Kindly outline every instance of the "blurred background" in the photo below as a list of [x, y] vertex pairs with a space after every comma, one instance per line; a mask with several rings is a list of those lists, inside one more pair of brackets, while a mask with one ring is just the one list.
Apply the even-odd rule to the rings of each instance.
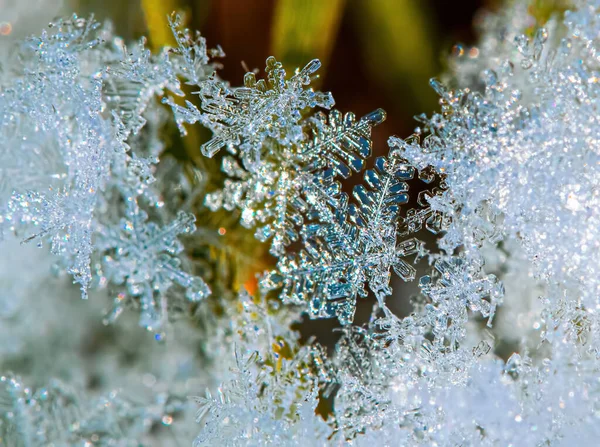
[[[482, 8], [493, 9], [499, 6], [499, 0], [158, 0], [0, 0], [0, 50], [9, 51], [11, 41], [39, 31], [54, 17], [74, 12], [84, 17], [93, 13], [98, 21], [112, 20], [117, 34], [129, 41], [146, 35], [152, 48], [174, 44], [165, 18], [174, 10], [182, 11], [187, 28], [200, 30], [211, 48], [220, 45], [226, 54], [220, 76], [235, 85], [241, 85], [244, 73], [257, 69], [262, 73], [266, 57], [273, 55], [282, 62], [289, 72], [318, 57], [323, 64], [315, 87], [333, 93], [337, 108], [343, 112], [352, 111], [359, 117], [379, 107], [387, 111], [388, 119], [373, 131], [374, 155], [387, 154], [386, 140], [390, 135], [409, 136], [415, 126], [413, 116], [422, 112], [431, 113], [437, 107], [437, 98], [427, 81], [445, 71], [444, 63], [455, 44], [474, 45], [476, 37], [474, 31], [478, 13]], [[338, 323], [331, 321], [305, 322], [301, 329], [306, 336], [313, 334], [330, 347], [333, 343], [332, 330]], [[410, 312], [409, 296], [416, 292], [417, 280], [409, 284], [394, 284], [395, 295], [392, 306], [399, 315]], [[357, 311], [357, 323], [368, 320], [373, 299], [363, 301]], [[417, 197], [412, 189], [411, 198]]]
[[436, 98], [426, 81], [444, 70], [444, 60], [456, 43], [470, 44], [474, 42], [473, 24], [478, 10], [484, 7], [493, 9], [500, 0], [156, 0], [0, 0], [0, 44], [37, 32], [55, 16], [72, 12], [85, 16], [93, 13], [98, 20], [112, 20], [118, 34], [129, 40], [148, 35], [151, 44], [154, 48], [173, 43], [166, 22], [166, 16], [173, 10], [183, 11], [187, 27], [200, 30], [212, 48], [219, 44], [227, 55], [221, 75], [233, 84], [240, 84], [245, 71], [256, 69], [263, 70], [266, 57], [273, 55], [291, 69], [304, 65], [313, 58], [319, 58], [323, 63], [319, 88], [334, 93], [338, 109], [345, 111], [353, 110], [359, 116], [381, 106], [388, 112], [388, 119], [377, 131], [375, 137], [380, 144], [391, 134], [406, 135], [414, 128], [412, 118], [415, 114], [435, 109]]

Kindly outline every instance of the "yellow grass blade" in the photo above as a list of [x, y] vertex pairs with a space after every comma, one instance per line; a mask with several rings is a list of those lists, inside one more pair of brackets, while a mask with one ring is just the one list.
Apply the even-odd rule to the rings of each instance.
[[272, 54], [286, 66], [291, 68], [301, 67], [314, 58], [320, 59], [324, 67], [319, 71], [323, 74], [331, 53], [335, 41], [346, 0], [278, 0], [275, 7], [272, 29], [272, 41], [271, 48]]

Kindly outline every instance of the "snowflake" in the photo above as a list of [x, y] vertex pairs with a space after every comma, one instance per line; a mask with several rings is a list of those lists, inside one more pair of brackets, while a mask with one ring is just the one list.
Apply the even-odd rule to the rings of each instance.
[[[127, 204], [126, 217], [122, 219], [118, 226], [106, 228], [99, 236], [98, 249], [106, 253], [103, 259], [103, 272], [107, 279], [116, 284], [126, 284], [127, 296], [139, 300], [142, 313], [139, 324], [151, 330], [156, 330], [162, 327], [166, 319], [166, 293], [175, 283], [185, 288], [185, 297], [192, 302], [200, 301], [210, 293], [209, 288], [201, 278], [187, 273], [182, 270], [179, 256], [183, 250], [183, 246], [178, 239], [179, 234], [190, 234], [195, 231], [194, 216], [181, 211], [173, 221], [161, 228], [153, 222], [147, 222], [149, 215], [139, 207], [137, 202], [133, 200]], [[115, 301], [111, 319], [119, 315], [127, 301], [125, 295], [119, 295]]]
[[253, 73], [246, 74], [243, 87], [231, 89], [214, 77], [205, 82], [195, 82], [199, 87], [200, 109], [188, 101], [186, 107], [177, 106], [171, 99], [166, 102], [174, 109], [177, 122], [183, 132], [182, 124], [199, 122], [214, 133], [212, 139], [202, 145], [202, 153], [210, 158], [223, 147], [240, 152], [246, 165], [252, 170], [259, 163], [264, 144], [268, 139], [280, 146], [288, 146], [301, 142], [304, 138], [302, 127], [299, 123], [302, 117], [301, 112], [308, 107], [313, 108], [317, 106], [329, 108], [334, 104], [330, 94], [318, 93], [304, 87], [310, 83], [310, 76], [322, 65], [315, 59], [286, 81], [286, 72], [275, 58], [269, 57], [266, 68], [267, 80], [257, 81]]
[[385, 297], [391, 294], [389, 283], [391, 269], [406, 282], [414, 279], [415, 269], [403, 259], [410, 255], [424, 255], [422, 243], [409, 237], [417, 226], [401, 225], [400, 206], [408, 201], [408, 186], [405, 181], [414, 177], [414, 169], [405, 163], [397, 151], [392, 151], [388, 158], [380, 157], [375, 161], [375, 169], [365, 172], [365, 185], [356, 186], [353, 194], [357, 202], [350, 204], [346, 193], [339, 193], [333, 207], [329, 195], [320, 184], [306, 186], [308, 202], [312, 209], [313, 220], [306, 223], [302, 230], [303, 250], [296, 255], [284, 257], [280, 260], [277, 270], [264, 279], [265, 286], [271, 288], [283, 287], [281, 297], [284, 302], [299, 303], [309, 303], [310, 314], [315, 317], [337, 317], [345, 325], [352, 321], [357, 296], [367, 296], [365, 285], [368, 285], [383, 306]]

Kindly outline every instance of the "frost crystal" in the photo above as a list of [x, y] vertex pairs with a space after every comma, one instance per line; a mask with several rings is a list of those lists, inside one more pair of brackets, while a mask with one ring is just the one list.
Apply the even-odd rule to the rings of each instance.
[[[26, 151], [12, 151], [8, 159], [19, 158], [2, 165], [3, 177], [23, 171], [29, 182], [10, 186], [11, 197], [0, 220], [2, 227], [17, 231], [29, 238], [47, 239], [51, 241], [53, 252], [63, 258], [67, 268], [81, 286], [84, 294], [91, 280], [90, 259], [95, 205], [108, 176], [113, 154], [123, 150], [122, 143], [113, 133], [111, 123], [102, 116], [102, 91], [101, 72], [82, 73], [79, 55], [96, 47], [101, 41], [92, 35], [98, 27], [95, 23], [74, 19], [55, 24], [56, 32], [43, 33], [41, 37], [28, 41], [23, 50], [26, 62], [22, 68], [23, 77], [12, 79], [11, 85], [4, 87], [0, 99], [0, 123], [4, 151], [10, 151], [9, 141], [32, 140], [25, 147]], [[41, 165], [39, 159], [51, 159], [48, 165]]]
[[[597, 369], [597, 309], [598, 305], [596, 231], [595, 194], [599, 181], [594, 169], [598, 159], [596, 139], [597, 41], [598, 4], [580, 3], [578, 11], [566, 12], [563, 24], [553, 20], [529, 38], [513, 31], [523, 19], [512, 13], [505, 13], [510, 20], [490, 29], [483, 45], [497, 48], [502, 53], [482, 56], [478, 66], [483, 84], [480, 92], [477, 85], [455, 89], [431, 81], [441, 98], [442, 112], [418, 118], [424, 124], [416, 133], [427, 135], [420, 144], [419, 138], [390, 140], [390, 145], [419, 170], [432, 168], [444, 175], [445, 191], [427, 199], [431, 209], [446, 216], [448, 227], [439, 242], [442, 252], [434, 256], [436, 273], [421, 280], [421, 295], [415, 302], [415, 314], [401, 320], [389, 315], [373, 320], [357, 341], [356, 332], [347, 332], [336, 353], [342, 384], [336, 400], [336, 413], [355, 443], [391, 443], [451, 445], [494, 445], [505, 443], [519, 445], [564, 445], [570, 442], [591, 443], [596, 434], [595, 399], [589, 396]], [[490, 251], [498, 250], [500, 277], [522, 280], [502, 253], [508, 247], [528, 258], [521, 268], [531, 265], [538, 279], [526, 276], [527, 292], [510, 283], [505, 298], [515, 322], [527, 321], [516, 310], [524, 293], [544, 293], [540, 307], [522, 336], [533, 337], [537, 329], [544, 344], [540, 345], [533, 340], [513, 340], [508, 347], [493, 338], [499, 334], [504, 342], [512, 338], [495, 328], [482, 330], [475, 313], [486, 319], [489, 327], [496, 312], [501, 313], [502, 288], [494, 277], [486, 274], [483, 259], [494, 259]], [[459, 79], [448, 82], [463, 85], [475, 70], [473, 61], [456, 61]], [[508, 360], [493, 360], [493, 349]]]
[[[7, 77], [0, 94], [0, 140], [3, 148], [0, 172], [0, 230], [14, 232], [26, 241], [50, 241], [52, 252], [59, 257], [58, 265], [65, 268], [81, 286], [82, 294], [86, 297], [90, 286], [110, 280], [117, 284], [127, 283], [130, 296], [140, 299], [144, 314], [142, 325], [157, 328], [157, 319], [164, 319], [165, 291], [174, 282], [183, 287], [188, 298], [195, 301], [207, 295], [209, 290], [202, 280], [191, 276], [180, 269], [179, 261], [163, 253], [149, 263], [150, 255], [170, 251], [177, 256], [182, 250], [171, 235], [192, 230], [190, 218], [179, 217], [160, 234], [155, 223], [147, 220], [136, 206], [140, 195], [152, 203], [160, 203], [160, 186], [150, 187], [155, 181], [154, 172], [162, 146], [154, 141], [160, 122], [156, 117], [156, 97], [165, 90], [180, 91], [175, 62], [171, 62], [165, 53], [154, 57], [144, 46], [144, 40], [127, 51], [122, 42], [92, 20], [85, 20], [74, 16], [69, 20], [58, 21], [38, 38], [31, 38], [23, 47], [14, 69], [14, 77]], [[95, 260], [103, 256], [102, 250], [116, 251], [105, 257], [107, 271], [112, 261], [113, 271], [100, 279], [96, 274]], [[122, 229], [113, 223], [122, 201], [128, 204], [127, 222]], [[146, 262], [131, 258], [144, 253]], [[134, 235], [130, 238], [117, 236], [128, 231]], [[119, 244], [129, 240], [128, 247]]]
[[362, 170], [365, 159], [371, 155], [371, 128], [385, 120], [385, 112], [379, 109], [357, 121], [351, 112], [344, 116], [335, 109], [327, 117], [323, 112], [302, 122], [311, 139], [299, 145], [289, 147], [278, 146], [262, 155], [263, 162], [254, 170], [246, 170], [234, 157], [225, 157], [221, 170], [228, 176], [223, 189], [206, 195], [206, 204], [212, 211], [222, 207], [227, 210], [241, 209], [241, 223], [248, 228], [258, 226], [256, 237], [262, 241], [272, 238], [271, 253], [280, 257], [288, 245], [298, 239], [298, 228], [303, 224], [305, 214], [311, 209], [308, 196], [310, 190], [318, 189], [331, 200], [340, 192], [335, 178], [348, 178], [351, 173]]
[[267, 80], [256, 80], [254, 73], [248, 73], [244, 79], [244, 87], [231, 89], [214, 77], [200, 83], [196, 77], [189, 80], [200, 87], [198, 93], [201, 103], [199, 109], [188, 101], [186, 107], [177, 106], [172, 100], [167, 101], [174, 110], [177, 122], [184, 133], [183, 122], [192, 124], [199, 122], [213, 132], [213, 138], [202, 146], [202, 153], [210, 158], [223, 147], [242, 154], [245, 163], [251, 170], [256, 168], [267, 139], [276, 144], [284, 147], [299, 143], [305, 138], [300, 123], [302, 109], [319, 106], [329, 108], [334, 104], [330, 94], [317, 93], [304, 87], [310, 83], [310, 77], [320, 66], [320, 61], [314, 60], [286, 81], [286, 72], [275, 58], [269, 57], [266, 67]]
[[[12, 373], [0, 377], [0, 439], [14, 445], [133, 445], [170, 442], [154, 434], [188, 412], [170, 388], [213, 390], [197, 400], [200, 430], [185, 438], [196, 445], [458, 445], [596, 445], [598, 436], [600, 332], [600, 188], [599, 57], [600, 1], [573, 1], [573, 9], [537, 28], [525, 1], [483, 20], [484, 37], [467, 59], [459, 46], [443, 81], [430, 82], [440, 97], [441, 111], [417, 117], [421, 125], [410, 138], [389, 138], [390, 152], [367, 170], [372, 128], [386, 118], [381, 109], [360, 118], [332, 109], [333, 97], [308, 87], [320, 63], [314, 60], [290, 76], [274, 58], [267, 59], [266, 80], [247, 73], [242, 87], [232, 87], [215, 73], [221, 49], [208, 50], [205, 40], [170, 18], [178, 47], [152, 55], [142, 40], [128, 49], [104, 27], [76, 17], [54, 23], [50, 30], [26, 42], [0, 79], [0, 229], [25, 241], [49, 242], [58, 264], [53, 272], [68, 271], [84, 292], [96, 287], [118, 295], [108, 320], [116, 318], [126, 306], [140, 307], [143, 328], [183, 333], [185, 342], [144, 347], [128, 324], [121, 330], [88, 324], [95, 308], [70, 314], [60, 281], [38, 273], [46, 258], [31, 266], [30, 252], [4, 259], [0, 283], [0, 366], [27, 374], [27, 381], [51, 384], [34, 392]], [[210, 172], [203, 166], [174, 166], [164, 161], [161, 134], [166, 114], [157, 98], [166, 94], [183, 97], [188, 85], [197, 90], [198, 104], [165, 98], [181, 130], [195, 122], [213, 132], [199, 151], [210, 157], [219, 152], [222, 173]], [[224, 210], [270, 245], [278, 265], [259, 278], [257, 293], [238, 292], [244, 282], [251, 290], [260, 259], [251, 258], [252, 274], [229, 271], [240, 255], [257, 252], [224, 243], [228, 228], [196, 230], [196, 204]], [[314, 318], [338, 317], [342, 334], [330, 357], [313, 339], [303, 340], [294, 328], [305, 313]], [[406, 282], [421, 276], [411, 314], [401, 318], [392, 312], [392, 272]], [[371, 294], [378, 299], [369, 321], [361, 327], [352, 324], [358, 298]], [[47, 377], [53, 374], [89, 387], [89, 398]], [[114, 390], [140, 387], [148, 397], [137, 405]], [[364, 170], [364, 182], [347, 195], [341, 181]], [[191, 328], [169, 319], [168, 311], [184, 308], [192, 319]], [[424, 184], [412, 207], [407, 193], [418, 180]], [[60, 322], [77, 313], [66, 341]], [[426, 230], [439, 236], [426, 248], [420, 233]], [[40, 278], [25, 282], [27, 269]], [[208, 301], [209, 285], [218, 293]], [[159, 363], [153, 354], [165, 348]]]
[[140, 439], [148, 433], [150, 428], [155, 424], [184, 407], [185, 403], [173, 401], [168, 402], [166, 396], [158, 396], [156, 405], [147, 407], [135, 405], [115, 393], [95, 399], [83, 397], [65, 384], [55, 380], [47, 386], [34, 391], [24, 385], [18, 377], [10, 376], [0, 376], [0, 438], [9, 445], [39, 446], [48, 445], [91, 445], [96, 442], [105, 445], [134, 446], [139, 445]]
[[293, 445], [300, 442], [321, 446], [322, 440], [332, 435], [332, 428], [314, 412], [319, 402], [319, 389], [330, 379], [323, 365], [323, 358], [318, 346], [298, 346], [299, 334], [290, 330], [289, 324], [299, 317], [292, 309], [282, 307], [277, 300], [272, 300], [260, 292], [255, 298], [242, 291], [240, 298], [243, 305], [243, 312], [233, 315], [226, 331], [230, 344], [227, 355], [220, 361], [233, 360], [226, 375], [231, 378], [220, 385], [215, 396], [207, 390], [205, 397], [194, 398], [199, 406], [197, 417], [204, 427], [193, 444], [197, 446], [212, 445], [216, 442], [229, 446], [270, 445], [276, 442], [285, 445]]
[[381, 305], [391, 291], [389, 284], [390, 270], [394, 270], [398, 276], [406, 281], [414, 279], [415, 269], [403, 259], [409, 256], [422, 254], [421, 242], [410, 237], [412, 227], [400, 225], [400, 206], [408, 201], [408, 186], [404, 181], [413, 178], [414, 169], [406, 164], [397, 151], [391, 151], [389, 158], [379, 157], [375, 162], [375, 169], [365, 173], [365, 184], [354, 188], [355, 203], [349, 204], [347, 194], [338, 192], [330, 198], [318, 185], [308, 185], [306, 194], [312, 210], [313, 219], [305, 224], [301, 232], [304, 249], [295, 256], [282, 258], [276, 270], [264, 281], [270, 288], [283, 287], [282, 300], [298, 304], [309, 301], [311, 315], [318, 317], [338, 317], [340, 321], [346, 324], [352, 321], [357, 296], [366, 296], [366, 283], [376, 295]]
[[[103, 259], [103, 271], [105, 276], [115, 284], [125, 284], [129, 295], [139, 299], [142, 313], [140, 324], [154, 331], [164, 325], [166, 315], [166, 293], [174, 283], [182, 286], [186, 291], [186, 298], [191, 301], [198, 301], [206, 297], [209, 293], [208, 287], [201, 278], [193, 276], [181, 270], [181, 260], [177, 257], [183, 250], [183, 246], [177, 238], [180, 233], [191, 233], [195, 231], [194, 216], [181, 211], [174, 221], [162, 228], [151, 222], [147, 222], [148, 216], [133, 200], [128, 205], [126, 217], [122, 219], [118, 227], [110, 227], [99, 235], [98, 249], [106, 253]], [[124, 296], [118, 296], [110, 318], [114, 318], [123, 311]]]
[[[306, 86], [310, 83], [311, 75], [321, 66], [318, 60], [312, 61], [288, 79], [282, 65], [272, 57], [267, 60], [267, 79], [257, 81], [253, 72], [244, 77], [244, 87], [231, 88], [214, 75], [205, 80], [191, 79], [190, 83], [197, 85], [200, 104], [198, 108], [188, 101], [186, 107], [179, 106], [172, 100], [165, 101], [172, 107], [183, 133], [182, 123], [199, 123], [213, 131], [213, 138], [202, 146], [202, 152], [209, 157], [225, 146], [232, 155], [223, 158], [222, 171], [228, 176], [222, 189], [206, 195], [206, 205], [214, 211], [222, 207], [227, 210], [241, 209], [241, 223], [248, 228], [257, 227], [256, 237], [262, 241], [272, 238], [271, 253], [277, 256], [282, 255], [286, 246], [298, 238], [297, 228], [302, 225], [304, 214], [308, 211], [306, 189], [308, 185], [318, 183], [324, 194], [335, 195], [338, 187], [334, 177], [347, 178], [352, 171], [360, 171], [371, 152], [370, 130], [385, 119], [385, 113], [380, 109], [357, 121], [351, 112], [344, 116], [338, 111], [332, 111], [328, 118], [323, 112], [313, 117], [306, 116], [305, 110], [316, 107], [331, 108], [334, 103], [331, 94], [316, 92]], [[188, 38], [180, 38], [181, 53], [192, 48]]]

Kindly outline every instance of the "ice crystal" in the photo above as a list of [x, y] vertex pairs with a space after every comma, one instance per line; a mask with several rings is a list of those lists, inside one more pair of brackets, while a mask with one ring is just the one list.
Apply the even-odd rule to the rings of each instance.
[[[247, 73], [244, 79], [244, 87], [232, 88], [214, 75], [206, 79], [192, 78], [189, 82], [199, 87], [199, 107], [187, 101], [184, 108], [170, 99], [166, 101], [174, 110], [176, 119], [185, 134], [182, 123], [199, 123], [213, 132], [213, 138], [202, 146], [202, 152], [209, 157], [225, 146], [232, 155], [223, 158], [222, 171], [227, 175], [223, 188], [207, 195], [206, 204], [212, 211], [221, 208], [228, 210], [241, 209], [241, 223], [248, 228], [257, 227], [255, 236], [262, 241], [272, 238], [271, 252], [277, 256], [282, 255], [286, 246], [298, 239], [298, 230], [308, 209], [305, 191], [307, 185], [318, 183], [325, 194], [335, 195], [338, 187], [334, 177], [346, 178], [352, 173], [362, 170], [365, 160], [371, 153], [370, 131], [372, 127], [385, 120], [385, 112], [378, 110], [358, 120], [350, 113], [343, 115], [334, 109], [328, 116], [320, 113], [312, 117], [305, 112], [314, 107], [331, 108], [334, 103], [331, 94], [316, 92], [306, 87], [310, 82], [311, 76], [320, 66], [320, 62], [315, 59], [288, 79], [281, 64], [270, 56], [266, 69], [267, 79], [257, 81], [254, 73]], [[179, 34], [180, 53], [192, 51], [193, 41]]]
[[223, 161], [222, 170], [227, 176], [223, 189], [206, 195], [206, 204], [212, 211], [222, 207], [227, 210], [241, 209], [241, 223], [248, 228], [257, 227], [256, 236], [262, 242], [272, 237], [271, 254], [281, 256], [288, 245], [298, 239], [298, 228], [304, 223], [304, 215], [311, 209], [307, 196], [309, 188], [318, 188], [332, 200], [339, 190], [335, 178], [348, 178], [352, 172], [362, 171], [364, 160], [371, 155], [371, 128], [385, 120], [385, 111], [378, 109], [357, 121], [351, 112], [344, 115], [334, 109], [328, 116], [322, 113], [303, 121], [306, 133], [312, 137], [301, 144], [290, 147], [280, 146], [268, 151], [262, 156], [263, 161], [255, 170], [247, 170], [234, 157], [226, 157]]
[[201, 36], [199, 32], [194, 33], [188, 29], [182, 29], [182, 18], [177, 14], [172, 14], [169, 18], [169, 24], [177, 43], [177, 48], [170, 49], [171, 55], [176, 55], [176, 57], [171, 57], [170, 61], [175, 63], [176, 73], [186, 79], [189, 84], [198, 85], [203, 81], [207, 80], [217, 67], [219, 66], [211, 62], [210, 58], [221, 57], [225, 55], [221, 48], [212, 49], [208, 49], [205, 39]]
[[322, 356], [317, 347], [298, 345], [298, 334], [281, 324], [299, 316], [280, 307], [279, 303], [260, 294], [253, 298], [244, 291], [241, 296], [244, 311], [235, 317], [230, 325], [229, 332], [234, 347], [228, 354], [234, 360], [227, 375], [232, 377], [220, 385], [215, 396], [207, 390], [206, 395], [195, 399], [199, 407], [197, 417], [203, 428], [193, 444], [198, 446], [212, 445], [216, 442], [229, 446], [258, 445], [270, 445], [275, 442], [290, 446], [302, 441], [311, 445], [319, 445], [332, 434], [332, 428], [315, 413], [319, 400], [319, 388], [326, 378], [318, 373], [322, 366]]
[[[28, 238], [50, 239], [53, 252], [63, 258], [68, 269], [85, 292], [91, 280], [90, 265], [91, 243], [94, 209], [109, 172], [111, 160], [114, 153], [123, 150], [121, 141], [114, 135], [110, 120], [103, 119], [101, 93], [102, 85], [99, 73], [82, 73], [78, 55], [97, 46], [101, 41], [92, 34], [98, 27], [95, 23], [76, 19], [56, 23], [56, 32], [45, 33], [39, 38], [30, 40], [24, 49], [27, 63], [22, 68], [23, 77], [12, 79], [12, 84], [2, 89], [0, 107], [3, 147], [11, 140], [31, 140], [26, 152], [14, 151], [8, 155], [8, 160], [18, 157], [16, 161], [4, 164], [10, 171], [1, 173], [3, 177], [19, 168], [30, 181], [16, 186], [2, 219], [4, 226], [23, 233], [22, 227], [30, 228]], [[40, 167], [39, 156], [52, 160], [49, 164]]]
[[[339, 188], [332, 194], [323, 191], [319, 184], [306, 185], [306, 195], [311, 211], [301, 233], [304, 249], [295, 255], [282, 258], [277, 267], [263, 282], [270, 288], [284, 287], [280, 295], [285, 302], [298, 303], [309, 303], [310, 314], [315, 317], [337, 317], [344, 325], [352, 321], [357, 296], [367, 296], [366, 284], [383, 306], [385, 297], [391, 294], [389, 283], [391, 269], [403, 280], [409, 281], [415, 278], [415, 269], [404, 259], [412, 255], [420, 256], [424, 253], [422, 243], [411, 236], [420, 226], [406, 224], [400, 214], [400, 206], [408, 201], [408, 186], [405, 181], [414, 177], [414, 169], [401, 158], [398, 151], [391, 151], [389, 157], [379, 157], [375, 162], [375, 169], [367, 171], [365, 175], [365, 185], [356, 186], [353, 193], [356, 203], [349, 203], [348, 195], [339, 192]], [[420, 216], [432, 218], [426, 212]]]
[[167, 396], [157, 396], [156, 406], [137, 405], [114, 393], [97, 398], [90, 398], [83, 396], [66, 385], [56, 380], [44, 387], [34, 391], [26, 386], [17, 376], [0, 376], [0, 439], [8, 445], [40, 446], [47, 445], [92, 445], [90, 444], [129, 446], [139, 445], [140, 440], [157, 424], [178, 412], [185, 406], [185, 402], [167, 399]]
[[124, 128], [120, 131], [126, 135], [132, 134], [137, 135], [146, 124], [146, 118], [144, 113], [155, 97], [163, 94], [165, 90], [180, 92], [180, 84], [175, 74], [175, 68], [165, 53], [154, 56], [146, 46], [145, 38], [130, 48], [124, 46], [120, 39], [113, 39], [110, 55], [113, 57], [107, 61], [115, 65], [109, 65], [107, 74], [104, 79], [104, 100], [124, 124]]
[[432, 331], [435, 341], [442, 344], [446, 342], [452, 345], [465, 338], [465, 327], [468, 319], [467, 310], [480, 313], [482, 317], [487, 318], [487, 326], [492, 328], [492, 320], [495, 314], [497, 306], [501, 303], [503, 291], [495, 276], [489, 275], [483, 278], [476, 278], [481, 269], [476, 263], [470, 264], [463, 258], [455, 258], [450, 261], [440, 260], [436, 262], [435, 267], [438, 279], [434, 282], [430, 276], [421, 277], [420, 285], [422, 292], [431, 302], [426, 305], [424, 310], [427, 322], [432, 326]]
[[[126, 216], [121, 221], [118, 227], [108, 227], [106, 231], [99, 235], [98, 249], [106, 253], [103, 259], [103, 272], [106, 278], [115, 284], [124, 284], [130, 296], [139, 299], [142, 314], [140, 324], [148, 329], [157, 330], [165, 324], [167, 302], [165, 293], [176, 283], [184, 288], [187, 300], [198, 301], [206, 297], [210, 292], [207, 286], [202, 279], [185, 272], [181, 268], [181, 261], [178, 257], [184, 248], [178, 238], [179, 234], [195, 232], [194, 216], [181, 211], [174, 221], [162, 228], [151, 222], [147, 222], [148, 214], [141, 209], [136, 201], [133, 200], [127, 204]], [[118, 296], [109, 318], [115, 318], [123, 309], [125, 296]]]
[[211, 157], [224, 147], [241, 153], [246, 164], [251, 170], [259, 162], [263, 146], [268, 139], [274, 143], [285, 147], [298, 143], [304, 139], [302, 127], [299, 123], [302, 116], [301, 111], [308, 107], [312, 108], [318, 106], [328, 108], [334, 105], [330, 94], [317, 93], [304, 87], [310, 83], [310, 77], [320, 66], [319, 60], [313, 60], [289, 79], [286, 79], [286, 73], [282, 66], [274, 57], [269, 57], [266, 68], [267, 80], [256, 80], [254, 73], [248, 73], [244, 79], [244, 87], [232, 89], [212, 76], [207, 82], [199, 82], [194, 76], [191, 81], [200, 87], [199, 96], [201, 103], [199, 109], [188, 101], [186, 107], [177, 106], [172, 100], [167, 101], [175, 111], [176, 119], [182, 131], [184, 122], [192, 124], [199, 122], [213, 132], [213, 138], [201, 146], [202, 154]]
[[[69, 445], [79, 442], [131, 445], [145, 442], [158, 425], [170, 427], [183, 404], [165, 397], [173, 384], [187, 390], [199, 350], [209, 372], [192, 384], [218, 391], [198, 399], [200, 430], [195, 445], [340, 444], [367, 445], [594, 445], [598, 435], [599, 253], [598, 103], [600, 2], [575, 1], [573, 9], [537, 28], [523, 3], [482, 21], [486, 34], [467, 58], [459, 47], [444, 81], [430, 83], [440, 96], [441, 111], [418, 117], [421, 125], [409, 139], [391, 138], [389, 156], [378, 158], [349, 198], [341, 181], [364, 170], [371, 153], [371, 129], [386, 117], [380, 109], [359, 119], [350, 113], [314, 111], [333, 108], [332, 96], [308, 87], [320, 64], [316, 59], [290, 76], [274, 58], [267, 59], [266, 80], [247, 73], [241, 88], [219, 79], [212, 57], [223, 55], [220, 48], [211, 52], [201, 36], [181, 28], [178, 17], [170, 19], [178, 47], [152, 54], [142, 41], [128, 49], [105, 28], [78, 18], [55, 22], [50, 30], [28, 41], [0, 81], [0, 227], [25, 241], [49, 242], [60, 266], [68, 271], [85, 292], [95, 285], [117, 295], [111, 319], [129, 305], [141, 307], [143, 328], [169, 331], [167, 309], [187, 306], [196, 319], [186, 349], [169, 348], [159, 367], [149, 350], [127, 328], [118, 347], [101, 339], [81, 313], [68, 341], [41, 354], [32, 347], [39, 333], [54, 346], [63, 308], [54, 304], [63, 294], [49, 291], [30, 319], [24, 313], [47, 280], [14, 282], [13, 273], [30, 268], [21, 258], [6, 264], [0, 297], [2, 365], [26, 370], [38, 384], [50, 356], [62, 365], [47, 372], [106, 391], [105, 397], [84, 398], [58, 382], [34, 392], [8, 373], [0, 379], [0, 438], [16, 445]], [[230, 211], [262, 241], [269, 241], [278, 266], [261, 278], [256, 294], [240, 293], [222, 268], [207, 277], [221, 293], [207, 304], [208, 287], [187, 257], [200, 238], [190, 204], [203, 201], [209, 208]], [[223, 150], [224, 185], [205, 196], [168, 171], [159, 134], [164, 118], [156, 98], [168, 92], [181, 97], [188, 86], [197, 89], [198, 105], [166, 99], [180, 128], [197, 122], [213, 133], [199, 151], [210, 157]], [[304, 341], [292, 328], [304, 311], [312, 317], [338, 317], [342, 335], [329, 359], [313, 340]], [[411, 314], [401, 318], [390, 311], [392, 271], [405, 282], [416, 278], [419, 258], [428, 261]], [[378, 299], [370, 321], [361, 328], [352, 324], [357, 298], [370, 294]], [[137, 405], [111, 391], [141, 383], [158, 400]], [[78, 358], [79, 339], [93, 339], [91, 351], [105, 350], [93, 360]], [[432, 250], [419, 240], [424, 229], [439, 235]], [[427, 184], [409, 208], [409, 184]], [[127, 371], [118, 361], [134, 353], [140, 356]], [[198, 167], [198, 177], [219, 177]]]
[[[431, 201], [433, 207], [452, 216], [452, 224], [439, 245], [449, 253], [461, 246], [475, 257], [484, 240], [495, 242], [509, 235], [519, 240], [541, 275], [551, 283], [577, 292], [583, 305], [590, 308], [596, 307], [599, 287], [597, 283], [597, 217], [595, 213], [599, 180], [596, 168], [598, 160], [595, 104], [600, 92], [597, 81], [597, 62], [590, 48], [597, 44], [592, 36], [599, 16], [589, 6], [584, 6], [577, 12], [567, 12], [563, 26], [554, 21], [537, 30], [532, 39], [520, 34], [515, 37], [514, 52], [496, 66], [483, 71], [484, 91], [451, 90], [434, 81], [433, 85], [441, 96], [442, 112], [423, 119], [425, 131], [430, 133], [421, 146], [393, 139], [391, 144], [403, 148], [404, 156], [419, 167], [431, 165], [445, 174], [449, 190], [442, 196]], [[555, 30], [551, 40], [549, 30]]]
[[[160, 203], [161, 186], [155, 184], [154, 172], [163, 146], [155, 141], [161, 119], [156, 117], [156, 96], [167, 90], [180, 92], [177, 57], [169, 58], [165, 52], [153, 57], [142, 41], [128, 49], [105, 28], [93, 21], [75, 17], [57, 21], [38, 38], [31, 38], [21, 49], [21, 65], [15, 64], [13, 78], [7, 78], [0, 97], [1, 140], [3, 148], [0, 172], [2, 208], [0, 224], [4, 232], [13, 231], [26, 241], [50, 241], [52, 252], [59, 257], [57, 264], [67, 270], [81, 286], [82, 294], [86, 298], [90, 286], [108, 279], [118, 285], [127, 281], [129, 298], [139, 298], [145, 313], [141, 324], [155, 328], [166, 315], [164, 293], [170, 284], [176, 283], [183, 287], [188, 298], [195, 301], [209, 292], [202, 279], [193, 277], [179, 268], [179, 261], [164, 254], [149, 262], [150, 257], [169, 250], [176, 256], [182, 250], [170, 235], [192, 230], [191, 218], [162, 215], [164, 222], [175, 219], [162, 233], [158, 232], [155, 222], [148, 221], [136, 207], [139, 196], [152, 203]], [[91, 264], [104, 255], [103, 251], [114, 249], [119, 255], [103, 258], [123, 270], [98, 278]], [[129, 239], [122, 234], [129, 230], [114, 224], [122, 202], [129, 204], [127, 217], [134, 233]], [[128, 248], [117, 246], [118, 234], [130, 243]], [[132, 256], [146, 255], [144, 264]], [[156, 302], [153, 293], [161, 295]], [[17, 144], [20, 150], [10, 149]]]

